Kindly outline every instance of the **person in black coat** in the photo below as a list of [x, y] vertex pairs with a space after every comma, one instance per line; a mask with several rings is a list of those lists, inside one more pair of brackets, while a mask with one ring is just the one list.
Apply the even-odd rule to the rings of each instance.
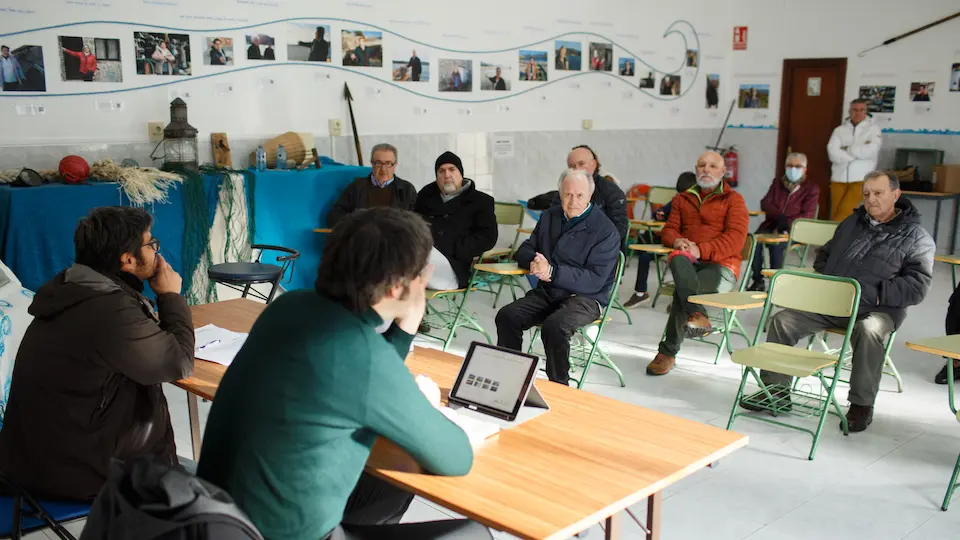
[[523, 332], [537, 324], [542, 324], [541, 335], [546, 354], [548, 378], [563, 385], [569, 383], [569, 366], [570, 338], [577, 329], [600, 318], [602, 307], [608, 305], [613, 287], [622, 238], [608, 218], [591, 203], [594, 187], [592, 177], [584, 171], [569, 170], [560, 181], [561, 205], [554, 205], [542, 215], [532, 235], [521, 245], [516, 254], [517, 264], [539, 280], [539, 285], [522, 298], [502, 308], [496, 315], [499, 346], [522, 350]]
[[477, 189], [472, 180], [463, 177], [463, 167], [460, 158], [448, 150], [435, 161], [436, 182], [429, 184], [419, 191], [414, 210], [430, 223], [434, 244], [430, 259], [435, 271], [427, 288], [445, 290], [467, 287], [470, 276], [472, 261], [496, 245], [498, 231], [493, 198]]
[[415, 50], [413, 50], [411, 58], [408, 62], [407, 66], [410, 70], [411, 78], [412, 81], [416, 82], [420, 81], [421, 76], [422, 72], [422, 66], [421, 61], [417, 55]]
[[310, 51], [307, 60], [313, 62], [325, 62], [328, 60], [330, 43], [324, 39], [325, 29], [321, 26], [317, 26], [315, 34], [315, 39], [311, 42], [298, 42], [298, 46], [303, 46], [310, 47]]
[[255, 35], [251, 37], [251, 44], [248, 48], [247, 53], [247, 58], [250, 60], [259, 60], [263, 58], [260, 49], [260, 41], [259, 36]]
[[409, 182], [394, 175], [398, 160], [396, 148], [389, 144], [382, 143], [374, 146], [371, 153], [371, 162], [373, 170], [370, 176], [357, 178], [346, 187], [327, 215], [327, 226], [332, 228], [345, 216], [359, 209], [375, 207], [389, 207], [413, 211], [417, 196], [416, 188]]

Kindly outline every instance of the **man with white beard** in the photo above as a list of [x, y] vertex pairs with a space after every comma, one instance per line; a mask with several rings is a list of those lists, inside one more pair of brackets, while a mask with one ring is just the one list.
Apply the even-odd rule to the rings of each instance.
[[699, 157], [696, 167], [697, 185], [673, 198], [671, 214], [662, 232], [663, 245], [674, 248], [668, 259], [674, 280], [675, 288], [664, 340], [660, 343], [658, 353], [646, 370], [648, 375], [666, 375], [675, 365], [675, 359], [684, 338], [703, 337], [714, 331], [703, 306], [687, 301], [690, 296], [733, 290], [740, 271], [742, 250], [748, 234], [749, 216], [743, 197], [722, 180], [725, 172], [723, 157], [715, 152], [706, 152]]
[[463, 167], [460, 158], [447, 150], [435, 162], [436, 182], [426, 185], [418, 194], [414, 210], [430, 224], [434, 245], [429, 261], [434, 265], [434, 272], [427, 286], [431, 289], [446, 290], [466, 287], [470, 277], [472, 260], [495, 246], [498, 236], [498, 231], [493, 198], [477, 189], [473, 181], [463, 177]]

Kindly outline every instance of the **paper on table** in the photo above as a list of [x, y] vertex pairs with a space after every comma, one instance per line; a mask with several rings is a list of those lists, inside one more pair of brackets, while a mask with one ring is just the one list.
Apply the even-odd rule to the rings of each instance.
[[469, 440], [472, 447], [477, 448], [488, 438], [496, 434], [500, 431], [500, 427], [496, 423], [479, 420], [458, 414], [457, 411], [448, 407], [441, 407], [440, 412], [453, 422], [465, 432]]
[[247, 339], [247, 334], [234, 332], [212, 325], [208, 325], [195, 330], [195, 358], [211, 361], [225, 366], [229, 366]]

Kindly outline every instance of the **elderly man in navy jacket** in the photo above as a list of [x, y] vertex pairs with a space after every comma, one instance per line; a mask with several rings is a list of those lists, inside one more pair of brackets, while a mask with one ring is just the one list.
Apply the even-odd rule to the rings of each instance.
[[583, 171], [569, 170], [560, 181], [561, 204], [545, 211], [531, 236], [521, 245], [516, 254], [517, 264], [539, 279], [539, 285], [524, 297], [501, 309], [497, 315], [498, 345], [518, 350], [522, 348], [522, 333], [537, 324], [542, 324], [541, 334], [546, 354], [548, 378], [563, 385], [569, 383], [569, 366], [570, 338], [577, 329], [598, 319], [602, 309], [609, 301], [614, 282], [622, 238], [613, 224], [602, 211], [595, 210], [591, 200], [595, 190], [594, 179]]

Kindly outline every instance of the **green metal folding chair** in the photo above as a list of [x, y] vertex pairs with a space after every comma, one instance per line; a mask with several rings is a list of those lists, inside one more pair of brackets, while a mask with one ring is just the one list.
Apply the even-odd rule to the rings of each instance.
[[484, 282], [478, 279], [478, 273], [475, 269], [467, 288], [448, 290], [433, 290], [429, 288], [426, 292], [427, 304], [419, 335], [443, 342], [442, 350], [445, 352], [455, 337], [458, 328], [464, 328], [481, 333], [489, 344], [493, 344], [491, 337], [482, 327], [476, 314], [467, 312], [465, 308], [469, 296], [472, 291], [477, 291], [479, 286], [483, 286]]
[[[958, 474], [960, 474], [960, 455], [955, 465], [947, 491], [940, 510], [946, 511], [948, 510], [948, 506], [955, 490], [958, 486], [957, 482]], [[957, 420], [960, 421], [960, 413], [956, 413]], [[947, 361], [952, 364], [952, 359]]]
[[[893, 377], [897, 384], [897, 392], [901, 394], [904, 390], [904, 385], [901, 376], [892, 359], [890, 354], [897, 332], [893, 331], [888, 338], [884, 349], [885, 359], [882, 373]], [[808, 343], [808, 350], [812, 350], [814, 343], [818, 341], [824, 352], [831, 354], [837, 354], [839, 349], [831, 347], [827, 344], [827, 334], [843, 335], [843, 329], [829, 329], [821, 333], [811, 336]], [[852, 369], [852, 359], [853, 353], [852, 349], [847, 352], [841, 367], [842, 372], [850, 372]], [[840, 382], [849, 384], [849, 379], [841, 378]]]
[[[512, 260], [517, 249], [525, 213], [525, 206], [519, 203], [495, 202], [495, 214], [498, 225], [509, 226], [516, 226], [516, 231], [513, 239], [508, 248], [495, 248], [484, 253], [481, 258], [481, 262], [507, 262]], [[522, 284], [524, 280], [513, 276], [497, 276], [491, 275], [485, 280], [483, 292], [488, 292], [494, 295], [493, 307], [496, 308], [500, 296], [505, 285], [509, 286], [513, 300], [517, 299], [516, 289], [524, 290]], [[496, 286], [496, 292], [492, 289]]]
[[[838, 222], [804, 218], [798, 218], [791, 224], [790, 239], [787, 245], [784, 258], [784, 267], [804, 267], [810, 247], [818, 248], [824, 245], [832, 238], [839, 223]], [[796, 264], [788, 263], [789, 255], [794, 252], [799, 256]]]
[[[613, 299], [611, 303], [612, 308], [622, 312], [626, 316], [628, 325], [632, 325], [632, 319], [630, 314], [622, 304], [619, 299], [619, 294], [614, 294]], [[624, 240], [625, 244], [629, 241], [630, 233], [631, 230], [629, 226], [626, 232]], [[626, 266], [626, 258], [624, 257], [625, 262], [623, 266]], [[619, 285], [619, 279], [618, 281], [618, 287]]]
[[[856, 321], [861, 291], [859, 283], [853, 279], [780, 269], [773, 277], [759, 326], [763, 327], [773, 306], [848, 319], [841, 346], [835, 355], [772, 343], [757, 344], [760, 334], [758, 329], [753, 346], [732, 353], [733, 362], [743, 367], [743, 373], [726, 429], [731, 430], [736, 419], [740, 416], [812, 434], [813, 440], [808, 459], [813, 460], [828, 412], [836, 413], [841, 418], [841, 428], [845, 436], [849, 434], [847, 422], [835, 397], [836, 386], [839, 381], [837, 366], [842, 362], [851, 346], [851, 338]], [[820, 392], [795, 389], [793, 385], [766, 385], [760, 378], [758, 370], [765, 370], [796, 377], [816, 377], [820, 384]], [[781, 415], [819, 419], [815, 430], [776, 420]], [[771, 413], [774, 419], [739, 411], [741, 400], [754, 408]], [[749, 376], [759, 385], [761, 390], [744, 399], [744, 389]]]
[[[579, 329], [571, 342], [570, 357], [570, 379], [576, 382], [576, 388], [581, 388], [586, 378], [587, 373], [594, 362], [594, 357], [599, 356], [602, 361], [599, 365], [613, 370], [618, 376], [621, 388], [625, 386], [625, 380], [623, 374], [605, 351], [598, 345], [606, 324], [613, 319], [608, 316], [612, 303], [612, 299], [616, 297], [625, 264], [625, 255], [621, 252], [619, 256], [614, 285], [611, 292], [611, 300], [602, 311], [599, 319]], [[534, 329], [527, 353], [533, 353], [540, 331], [540, 325]], [[595, 327], [596, 335], [591, 338], [590, 333]]]

